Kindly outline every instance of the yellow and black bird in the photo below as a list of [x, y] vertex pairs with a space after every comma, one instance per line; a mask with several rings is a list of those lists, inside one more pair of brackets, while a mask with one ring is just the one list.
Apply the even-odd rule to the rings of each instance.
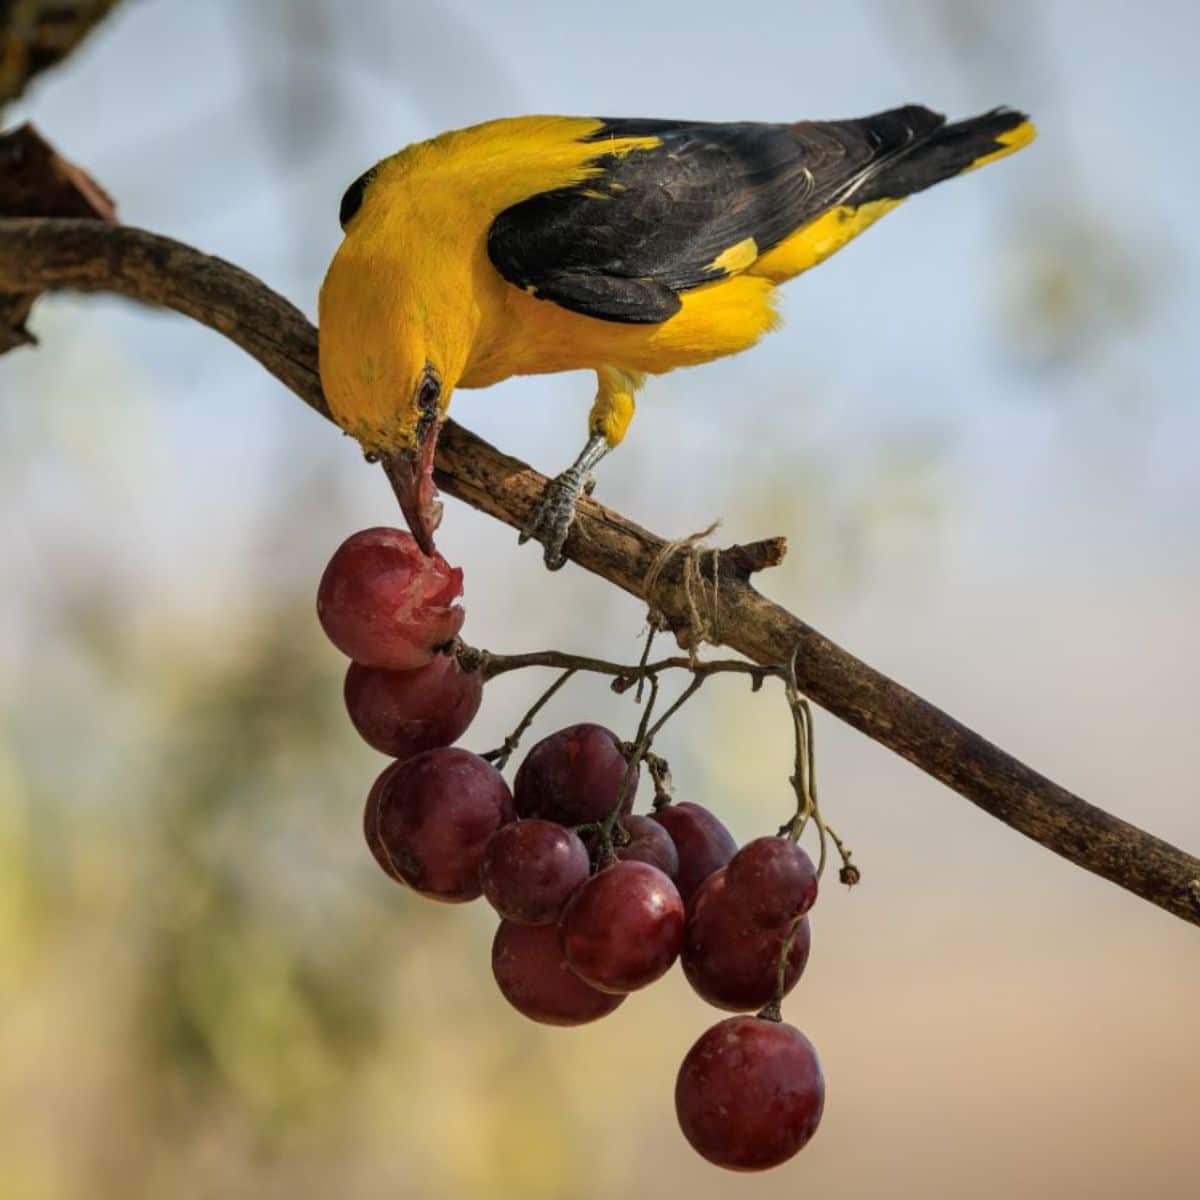
[[780, 124], [529, 116], [492, 121], [408, 147], [359, 176], [342, 198], [340, 220], [346, 235], [328, 270], [320, 296], [320, 371], [333, 417], [385, 466], [411, 530], [427, 554], [441, 513], [431, 475], [437, 435], [456, 387], [484, 387], [515, 375], [593, 368], [599, 377], [586, 446], [574, 464], [554, 481], [524, 535], [542, 541], [548, 566], [559, 567], [574, 508], [591, 469], [626, 433], [645, 376], [743, 351], [778, 323], [773, 301], [777, 285], [819, 263], [915, 192], [1014, 151], [1034, 138], [1025, 115], [1003, 108], [956, 124], [921, 106], [907, 106], [860, 119]]

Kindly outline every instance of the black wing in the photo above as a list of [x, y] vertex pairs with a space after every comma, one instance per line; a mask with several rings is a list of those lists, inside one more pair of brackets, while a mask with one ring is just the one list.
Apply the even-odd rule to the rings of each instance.
[[594, 162], [602, 172], [578, 186], [541, 193], [500, 213], [489, 230], [488, 249], [492, 263], [508, 282], [578, 313], [624, 323], [660, 323], [680, 308], [679, 293], [734, 273], [716, 263], [722, 253], [752, 237], [760, 255], [835, 204], [870, 200], [870, 182], [882, 169], [927, 139], [944, 124], [944, 117], [916, 105], [858, 120], [788, 124], [723, 124], [614, 119], [587, 139], [600, 144], [612, 137], [655, 136], [660, 145], [617, 157], [599, 152]]

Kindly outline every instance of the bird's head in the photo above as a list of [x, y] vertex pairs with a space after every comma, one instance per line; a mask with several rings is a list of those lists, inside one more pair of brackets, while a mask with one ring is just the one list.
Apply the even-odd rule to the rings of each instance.
[[463, 369], [471, 334], [455, 301], [464, 291], [444, 275], [446, 264], [430, 253], [428, 240], [421, 235], [421, 216], [410, 212], [401, 189], [390, 186], [386, 161], [354, 182], [342, 200], [341, 221], [346, 235], [327, 272], [320, 294], [319, 336], [321, 380], [330, 412], [341, 427], [359, 441], [367, 455], [381, 461], [411, 531], [426, 555], [434, 552], [433, 535], [442, 514], [433, 477], [435, 449], [453, 391]]

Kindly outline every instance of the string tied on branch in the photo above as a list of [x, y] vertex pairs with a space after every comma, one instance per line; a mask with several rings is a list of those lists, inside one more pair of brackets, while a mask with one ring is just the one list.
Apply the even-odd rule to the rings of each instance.
[[[649, 605], [649, 621], [652, 628], [667, 628], [669, 624], [655, 597], [666, 569], [677, 557], [681, 558], [680, 583], [684, 595], [688, 617], [686, 627], [676, 630], [676, 638], [694, 661], [700, 647], [706, 643], [716, 646], [721, 644], [720, 617], [720, 549], [708, 545], [707, 541], [722, 524], [719, 517], [706, 528], [665, 544], [653, 560], [643, 579], [643, 593]], [[711, 587], [706, 589], [703, 562], [706, 556], [711, 564]]]

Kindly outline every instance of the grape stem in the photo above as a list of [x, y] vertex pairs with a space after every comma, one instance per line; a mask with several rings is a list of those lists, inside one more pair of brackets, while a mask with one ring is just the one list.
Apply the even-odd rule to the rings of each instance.
[[651, 698], [643, 714], [636, 739], [628, 757], [629, 769], [623, 779], [617, 802], [601, 826], [601, 838], [611, 840], [613, 830], [619, 818], [638, 768], [649, 751], [655, 737], [667, 723], [702, 686], [707, 676], [696, 674], [682, 693], [652, 726], [649, 722], [654, 702], [657, 698], [657, 675], [650, 675]]
[[512, 754], [518, 747], [521, 738], [531, 725], [541, 710], [553, 697], [577, 672], [577, 668], [570, 667], [564, 670], [551, 686], [545, 690], [525, 714], [515, 728], [504, 740], [500, 747], [484, 753], [481, 757], [495, 765], [499, 770], [503, 770]]
[[[503, 656], [459, 642], [454, 649], [464, 670], [479, 670], [487, 681], [514, 670], [542, 667], [559, 668], [564, 672], [530, 710], [500, 748], [483, 756], [503, 768], [542, 706], [577, 672], [584, 671], [611, 676], [613, 689], [622, 694], [637, 684], [639, 701], [645, 684], [650, 690], [633, 742], [625, 746], [630, 770], [623, 779], [616, 805], [598, 827], [597, 861], [603, 866], [614, 861], [613, 835], [640, 763], [646, 760], [655, 784], [655, 809], [670, 802], [669, 769], [664, 760], [650, 753], [655, 738], [668, 721], [691, 699], [711, 675], [736, 674], [749, 677], [753, 691], [760, 690], [766, 678], [778, 678], [782, 683], [793, 722], [795, 741], [795, 767], [790, 782], [796, 794], [796, 814], [779, 829], [779, 834], [798, 842], [811, 820], [818, 837], [818, 876], [823, 874], [828, 858], [828, 843], [832, 840], [843, 862], [838, 877], [850, 887], [861, 880], [861, 870], [851, 862], [850, 852], [824, 819], [817, 798], [812, 706], [798, 687], [795, 652], [787, 664], [766, 666], [735, 659], [702, 661], [680, 656], [648, 661], [656, 620], [651, 613], [650, 628], [639, 663], [632, 665], [551, 650]], [[686, 670], [692, 676], [687, 686], [658, 720], [651, 723], [660, 692], [659, 675], [671, 670]]]
[[778, 1022], [782, 1021], [782, 1003], [786, 990], [786, 976], [787, 962], [804, 917], [803, 913], [791, 923], [788, 933], [781, 946], [777, 967], [775, 994], [771, 1002], [756, 1014], [759, 1018]]
[[782, 666], [765, 666], [739, 659], [726, 659], [694, 662], [685, 656], [675, 656], [632, 665], [551, 650], [509, 655], [498, 654], [459, 643], [455, 650], [464, 670], [482, 670], [485, 682], [514, 670], [536, 667], [571, 669], [612, 676], [614, 690], [621, 694], [638, 682], [671, 670], [685, 670], [695, 675], [706, 677], [715, 674], [739, 674], [750, 677], [755, 691], [767, 677], [786, 678], [787, 668]]

